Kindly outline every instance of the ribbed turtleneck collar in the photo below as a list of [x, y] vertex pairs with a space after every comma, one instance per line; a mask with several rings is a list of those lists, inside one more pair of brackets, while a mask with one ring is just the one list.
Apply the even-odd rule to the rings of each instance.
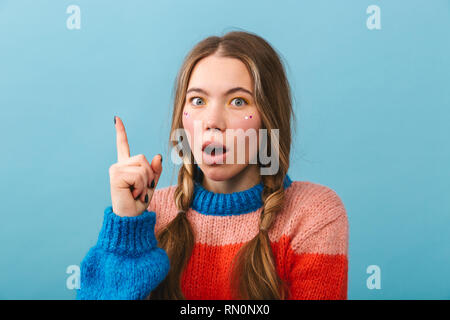
[[[223, 193], [215, 193], [206, 189], [197, 181], [194, 181], [194, 198], [191, 207], [198, 212], [207, 215], [216, 215], [220, 216], [229, 215], [236, 215], [243, 214], [255, 211], [263, 205], [262, 198], [262, 191], [264, 186], [262, 182], [246, 190], [227, 194]], [[286, 175], [284, 181], [284, 188], [286, 189], [291, 185], [292, 181], [288, 175]]]

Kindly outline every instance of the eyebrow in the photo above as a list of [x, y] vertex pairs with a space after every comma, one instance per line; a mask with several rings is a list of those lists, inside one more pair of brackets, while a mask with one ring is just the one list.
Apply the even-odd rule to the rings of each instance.
[[[242, 91], [247, 93], [253, 97], [253, 93], [250, 91], [244, 88], [240, 87], [230, 88], [226, 93], [225, 91], [225, 95], [229, 95], [230, 94], [238, 91]], [[186, 94], [194, 91], [202, 93], [208, 96], [209, 96], [209, 93], [206, 91], [200, 88], [199, 88], [194, 87], [187, 90]]]

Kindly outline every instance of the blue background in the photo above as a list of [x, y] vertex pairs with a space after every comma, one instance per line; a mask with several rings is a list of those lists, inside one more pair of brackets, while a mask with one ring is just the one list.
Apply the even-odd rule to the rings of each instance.
[[[66, 288], [66, 267], [80, 263], [89, 248], [95, 244], [102, 222], [104, 209], [110, 202], [108, 169], [116, 160], [115, 135], [112, 116], [119, 115], [126, 125], [132, 155], [143, 153], [150, 159], [159, 152], [169, 160], [168, 147], [173, 83], [184, 56], [197, 42], [210, 35], [220, 35], [236, 29], [254, 32], [265, 38], [282, 54], [293, 91], [298, 125], [291, 156], [292, 163], [289, 173], [292, 179], [311, 181], [325, 185], [336, 191], [345, 204], [350, 221], [349, 276], [349, 299], [450, 299], [450, 145], [450, 5], [448, 0], [418, 1], [366, 1], [362, 0], [330, 1], [173, 1], [10, 1], [0, 0], [0, 66], [1, 148], [0, 299], [73, 299], [76, 291]], [[81, 30], [68, 30], [66, 8], [73, 3], [81, 8]], [[368, 30], [366, 8], [373, 4], [381, 7], [381, 30]], [[381, 269], [381, 290], [368, 290], [366, 267], [377, 264]], [[167, 159], [158, 188], [176, 183], [176, 169]]]

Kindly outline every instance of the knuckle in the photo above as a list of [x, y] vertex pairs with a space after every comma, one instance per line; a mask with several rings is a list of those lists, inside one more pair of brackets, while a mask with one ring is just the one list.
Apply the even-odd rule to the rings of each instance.
[[111, 176], [116, 174], [117, 172], [117, 165], [116, 163], [112, 165], [109, 168], [109, 173]]

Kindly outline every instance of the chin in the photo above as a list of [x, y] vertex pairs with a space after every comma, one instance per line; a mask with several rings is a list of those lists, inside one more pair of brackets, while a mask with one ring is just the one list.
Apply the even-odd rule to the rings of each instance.
[[199, 166], [205, 176], [212, 180], [217, 181], [224, 181], [230, 179], [238, 174], [243, 169], [238, 166], [234, 165], [219, 164], [213, 165], [200, 164]]

